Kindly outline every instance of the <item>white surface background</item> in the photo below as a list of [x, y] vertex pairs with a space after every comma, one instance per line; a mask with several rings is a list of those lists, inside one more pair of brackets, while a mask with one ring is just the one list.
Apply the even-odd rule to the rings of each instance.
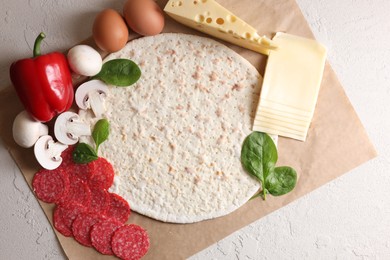
[[[289, 205], [263, 218], [194, 256], [193, 260], [208, 259], [390, 259], [390, 150], [388, 141], [390, 130], [390, 65], [390, 0], [297, 0], [318, 40], [327, 46], [329, 50], [328, 57], [378, 152], [378, 157]], [[64, 0], [60, 1], [40, 0], [2, 0], [0, 6], [0, 75], [1, 89], [9, 85], [8, 69], [11, 62], [18, 59], [31, 56], [34, 39], [40, 31], [45, 31], [48, 36], [42, 47], [44, 52], [66, 49], [90, 35], [92, 23], [96, 13], [107, 7], [121, 10], [124, 1], [84, 0]], [[61, 259], [65, 258], [44, 215], [18, 169], [0, 141], [0, 259]]]

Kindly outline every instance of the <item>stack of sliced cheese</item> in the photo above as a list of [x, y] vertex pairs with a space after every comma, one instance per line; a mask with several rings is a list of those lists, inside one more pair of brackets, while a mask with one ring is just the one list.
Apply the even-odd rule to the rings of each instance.
[[283, 33], [277, 33], [273, 39], [274, 43], [278, 45], [278, 49], [270, 53], [268, 60], [261, 93], [260, 101], [257, 110], [254, 123], [253, 130], [293, 138], [298, 140], [305, 141], [306, 137], [314, 112], [325, 64], [326, 56], [326, 48], [316, 41], [296, 36]]

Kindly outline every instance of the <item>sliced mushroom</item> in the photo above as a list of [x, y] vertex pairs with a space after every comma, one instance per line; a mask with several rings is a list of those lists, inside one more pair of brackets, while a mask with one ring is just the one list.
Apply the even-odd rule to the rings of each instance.
[[71, 112], [64, 112], [57, 117], [54, 127], [54, 134], [58, 141], [64, 144], [71, 145], [76, 143], [79, 141], [79, 137], [82, 136], [91, 135], [91, 130], [89, 125], [81, 121], [81, 120], [78, 114]]
[[96, 117], [100, 117], [105, 111], [105, 107], [104, 100], [108, 93], [108, 89], [107, 85], [103, 82], [99, 80], [91, 80], [79, 86], [77, 90], [75, 95], [75, 99], [76, 103], [80, 109], [92, 109]]
[[13, 137], [16, 143], [21, 147], [28, 148], [33, 146], [40, 136], [48, 134], [48, 126], [40, 122], [35, 120], [28, 112], [24, 110], [17, 115], [14, 121], [13, 126]]
[[34, 153], [37, 160], [42, 167], [46, 169], [51, 170], [56, 169], [62, 162], [61, 153], [69, 146], [64, 144], [54, 141], [52, 137], [48, 135], [44, 135], [39, 138], [35, 144], [34, 149]]

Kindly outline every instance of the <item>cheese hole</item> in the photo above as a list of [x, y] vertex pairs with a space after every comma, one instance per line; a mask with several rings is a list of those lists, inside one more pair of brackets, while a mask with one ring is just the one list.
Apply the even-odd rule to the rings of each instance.
[[182, 6], [182, 1], [179, 1], [178, 4], [178, 6]]
[[195, 19], [197, 23], [198, 22], [200, 23], [204, 22], [205, 18], [203, 15], [197, 15]]
[[228, 32], [229, 34], [233, 34], [233, 31], [232, 30], [228, 30]]
[[233, 23], [237, 20], [235, 16], [229, 15], [227, 16], [227, 20]]
[[220, 18], [217, 18], [216, 23], [220, 25], [224, 24], [224, 19]]
[[251, 38], [251, 34], [247, 32], [245, 35], [246, 39], [250, 39]]
[[208, 23], [211, 23], [212, 21], [212, 17], [211, 19], [210, 17], [206, 19], [207, 24]]
[[193, 1], [194, 6], [195, 5], [198, 4], [198, 1]]

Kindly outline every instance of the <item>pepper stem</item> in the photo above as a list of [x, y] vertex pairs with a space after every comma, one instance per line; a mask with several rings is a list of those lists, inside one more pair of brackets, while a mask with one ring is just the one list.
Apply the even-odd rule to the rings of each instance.
[[36, 57], [41, 55], [41, 51], [40, 48], [42, 40], [46, 37], [44, 33], [42, 32], [41, 32], [36, 39], [34, 43], [33, 53], [33, 57]]

